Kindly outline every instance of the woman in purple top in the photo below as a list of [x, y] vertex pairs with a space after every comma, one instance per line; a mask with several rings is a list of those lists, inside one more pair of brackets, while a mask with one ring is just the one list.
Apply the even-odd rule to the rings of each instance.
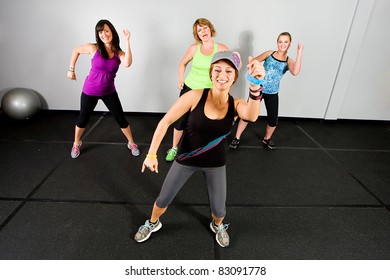
[[91, 57], [91, 69], [89, 75], [86, 77], [82, 91], [81, 98], [80, 113], [75, 126], [75, 134], [73, 146], [71, 152], [71, 158], [77, 158], [80, 154], [80, 148], [82, 144], [81, 138], [90, 117], [97, 104], [98, 100], [101, 99], [114, 117], [128, 141], [127, 147], [131, 150], [133, 156], [138, 156], [140, 153], [137, 146], [134, 142], [129, 123], [126, 119], [115, 87], [114, 80], [120, 64], [126, 67], [130, 67], [132, 63], [132, 54], [130, 46], [130, 32], [125, 28], [123, 32], [126, 42], [126, 48], [123, 52], [119, 45], [120, 40], [117, 32], [112, 24], [107, 20], [102, 19], [96, 25], [95, 30], [96, 44], [89, 43], [74, 48], [71, 56], [69, 69], [67, 75], [70, 80], [76, 80], [75, 67], [78, 58], [80, 54], [89, 54]]

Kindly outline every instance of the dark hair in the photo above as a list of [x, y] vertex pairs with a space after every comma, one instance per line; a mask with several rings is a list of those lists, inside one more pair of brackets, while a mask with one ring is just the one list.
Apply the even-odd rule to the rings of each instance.
[[229, 66], [233, 68], [235, 71], [235, 76], [233, 84], [235, 83], [239, 76], [239, 72], [236, 68], [236, 67], [230, 60], [226, 59], [221, 59], [219, 60], [214, 63], [213, 62], [210, 66], [209, 73], [210, 80], [212, 76], [212, 71], [216, 62], [220, 61], [224, 61], [229, 64]]
[[103, 58], [107, 59], [110, 57], [109, 56], [105, 48], [104, 44], [101, 40], [99, 36], [99, 32], [104, 30], [104, 25], [106, 24], [110, 29], [112, 33], [112, 40], [111, 44], [112, 50], [115, 54], [116, 53], [121, 50], [120, 46], [119, 45], [120, 41], [119, 36], [115, 28], [110, 21], [109, 21], [105, 19], [101, 19], [96, 25], [95, 30], [95, 34], [97, 46], [97, 48], [100, 54]]

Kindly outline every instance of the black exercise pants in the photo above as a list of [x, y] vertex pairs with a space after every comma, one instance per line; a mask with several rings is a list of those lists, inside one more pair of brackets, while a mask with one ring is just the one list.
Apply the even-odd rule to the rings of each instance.
[[80, 109], [80, 113], [78, 118], [76, 124], [79, 128], [85, 128], [89, 120], [92, 113], [96, 106], [100, 98], [104, 103], [110, 112], [114, 117], [121, 129], [126, 128], [130, 125], [124, 115], [123, 109], [118, 96], [117, 92], [102, 96], [91, 96], [86, 94], [82, 91], [81, 98]]

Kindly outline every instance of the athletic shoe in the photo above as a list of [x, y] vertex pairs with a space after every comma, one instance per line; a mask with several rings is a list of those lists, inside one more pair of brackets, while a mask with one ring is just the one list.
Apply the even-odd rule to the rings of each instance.
[[176, 148], [172, 148], [167, 151], [166, 161], [170, 162], [173, 161], [176, 157], [178, 149]]
[[71, 156], [73, 159], [77, 158], [80, 154], [80, 148], [82, 145], [82, 141], [80, 141], [79, 144], [74, 144], [71, 150]]
[[157, 221], [155, 224], [151, 223], [149, 219], [147, 220], [146, 220], [145, 224], [140, 227], [134, 237], [135, 241], [139, 242], [143, 242], [147, 240], [153, 232], [157, 232], [162, 227], [162, 223], [158, 220]]
[[218, 226], [215, 225], [214, 220], [212, 220], [211, 224], [210, 222], [210, 227], [213, 232], [216, 233], [216, 239], [217, 243], [222, 247], [226, 247], [229, 246], [230, 240], [229, 236], [227, 232], [227, 231], [229, 224], [224, 224], [222, 223]]
[[272, 150], [275, 150], [276, 148], [274, 142], [270, 139], [266, 139], [264, 137], [262, 141], [263, 147], [267, 147]]
[[235, 137], [234, 138], [230, 144], [229, 143], [229, 147], [232, 149], [235, 149], [239, 147], [240, 141], [241, 140]]
[[131, 143], [128, 143], [127, 147], [130, 149], [133, 156], [139, 156], [140, 152], [138, 148], [137, 144], [133, 143], [129, 144]]

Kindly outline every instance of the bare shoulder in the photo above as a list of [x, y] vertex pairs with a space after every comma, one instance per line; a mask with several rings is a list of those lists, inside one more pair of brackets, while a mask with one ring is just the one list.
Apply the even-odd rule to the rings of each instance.
[[267, 56], [267, 57], [271, 55], [274, 51], [272, 50], [267, 50], [269, 51], [265, 51], [263, 54]]
[[203, 92], [203, 89], [199, 89], [195, 90], [191, 90], [187, 92], [183, 95], [181, 96], [187, 96], [188, 99], [194, 100], [198, 100], [201, 96]]
[[182, 95], [181, 98], [183, 97], [186, 101], [191, 103], [192, 104], [197, 104], [201, 97], [203, 92], [203, 89], [199, 89], [195, 90], [191, 90]]
[[261, 62], [265, 60], [267, 58], [272, 54], [273, 50], [268, 50], [264, 52], [259, 55], [254, 59], [256, 59]]
[[192, 58], [196, 52], [197, 48], [198, 45], [196, 44], [191, 44], [188, 48], [186, 52], [185, 57], [190, 57]]
[[125, 56], [126, 53], [122, 50], [119, 50], [117, 54], [119, 57]]
[[202, 95], [203, 90], [191, 90], [182, 95], [180, 97], [175, 103], [171, 109], [176, 110], [180, 110], [184, 108], [187, 108], [192, 110], [195, 108], [199, 101]]
[[87, 43], [83, 45], [78, 47], [79, 53], [94, 55], [97, 50], [97, 48], [96, 44], [92, 43]]
[[226, 45], [219, 43], [217, 45], [218, 51], [226, 51], [230, 49], [226, 46]]
[[295, 62], [292, 58], [288, 57], [287, 63], [288, 67], [288, 69], [290, 72], [292, 68], [293, 70], [295, 63]]
[[295, 63], [294, 59], [293, 59], [290, 57], [288, 57], [288, 64], [294, 64]]
[[88, 43], [86, 44], [87, 48], [91, 51], [89, 52], [94, 52], [92, 53], [96, 52], [97, 48], [97, 47], [96, 43]]
[[196, 52], [196, 49], [197, 45], [195, 44], [193, 44], [189, 46], [181, 61], [180, 60], [180, 64], [188, 65], [186, 64], [190, 62], [188, 61], [191, 61]]
[[191, 44], [188, 49], [187, 51], [191, 53], [195, 53], [198, 46], [198, 44], [194, 43], [196, 44]]

